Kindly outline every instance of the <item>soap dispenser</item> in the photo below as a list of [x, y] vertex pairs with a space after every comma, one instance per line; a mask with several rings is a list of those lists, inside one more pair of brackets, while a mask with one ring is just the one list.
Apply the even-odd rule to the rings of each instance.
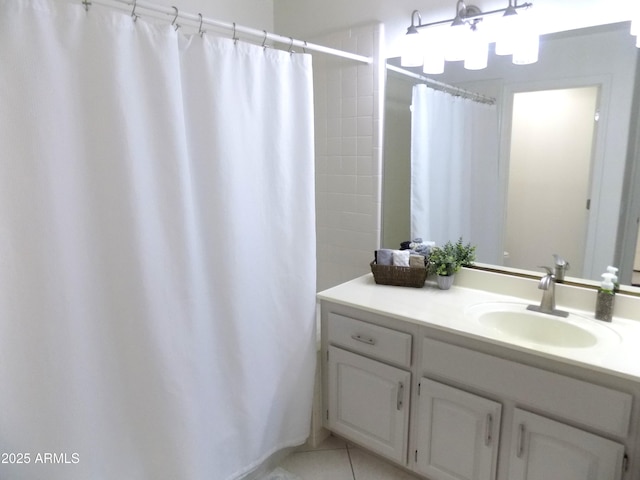
[[615, 296], [615, 287], [613, 279], [617, 276], [612, 273], [608, 272], [602, 274], [603, 280], [597, 294], [595, 313], [595, 318], [602, 321], [611, 322], [613, 315]]
[[619, 291], [619, 285], [617, 273], [618, 272], [618, 268], [612, 266], [608, 266], [607, 268], [607, 272], [612, 274], [613, 276], [611, 279], [614, 285], [614, 291], [617, 292]]

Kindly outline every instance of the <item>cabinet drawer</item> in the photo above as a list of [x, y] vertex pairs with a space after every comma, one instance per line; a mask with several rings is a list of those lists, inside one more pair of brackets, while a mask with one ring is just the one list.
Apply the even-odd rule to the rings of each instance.
[[402, 366], [409, 367], [411, 363], [411, 354], [412, 336], [406, 333], [379, 326], [330, 312], [328, 319], [328, 340], [330, 344], [344, 347], [352, 351], [365, 354], [378, 359]]
[[423, 338], [421, 373], [446, 378], [470, 387], [511, 399], [523, 406], [528, 406], [595, 429], [624, 438], [628, 435], [633, 397], [630, 394], [537, 368], [427, 338]]

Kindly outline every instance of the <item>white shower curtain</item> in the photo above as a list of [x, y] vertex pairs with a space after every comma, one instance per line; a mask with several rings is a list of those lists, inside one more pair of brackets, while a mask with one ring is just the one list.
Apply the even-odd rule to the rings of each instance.
[[498, 119], [495, 105], [483, 104], [429, 88], [423, 84], [413, 86], [411, 140], [411, 190], [410, 201], [412, 238], [420, 237], [427, 241], [435, 241], [439, 246], [448, 241], [455, 242], [459, 237], [477, 246], [477, 261], [496, 264], [502, 264], [500, 226], [502, 213], [499, 207], [498, 148]]
[[9, 455], [0, 465], [0, 479], [93, 480], [212, 480], [240, 478], [278, 449], [302, 443], [308, 436], [315, 360], [315, 261], [312, 82], [310, 57], [204, 36], [181, 34], [168, 24], [154, 25], [94, 4], [87, 13], [81, 4], [52, 0], [0, 0], [0, 349], [0, 453]]

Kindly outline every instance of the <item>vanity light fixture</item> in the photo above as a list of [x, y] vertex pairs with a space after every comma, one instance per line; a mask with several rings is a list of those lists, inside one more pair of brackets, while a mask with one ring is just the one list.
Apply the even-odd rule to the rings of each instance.
[[512, 63], [520, 65], [534, 63], [538, 60], [539, 36], [526, 14], [522, 14], [518, 10], [531, 8], [532, 3], [524, 3], [518, 6], [517, 0], [508, 0], [508, 6], [502, 9], [483, 12], [474, 5], [466, 5], [463, 0], [457, 0], [455, 18], [423, 24], [419, 10], [412, 11], [410, 26], [405, 36], [400, 65], [404, 67], [423, 67], [424, 73], [435, 74], [443, 72], [445, 61], [464, 61], [465, 69], [476, 70], [486, 68], [488, 59], [489, 44], [495, 42], [495, 53], [499, 55], [512, 55]]

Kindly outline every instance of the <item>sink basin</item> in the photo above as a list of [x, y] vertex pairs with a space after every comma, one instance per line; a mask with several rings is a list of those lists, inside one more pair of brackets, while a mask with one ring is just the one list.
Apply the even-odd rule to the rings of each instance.
[[588, 348], [597, 346], [604, 343], [619, 342], [621, 338], [613, 330], [597, 321], [583, 316], [571, 313], [568, 318], [564, 318], [527, 310], [527, 304], [511, 303], [490, 303], [476, 305], [467, 309], [466, 315], [478, 322], [479, 325], [508, 338], [544, 346], [566, 348]]

